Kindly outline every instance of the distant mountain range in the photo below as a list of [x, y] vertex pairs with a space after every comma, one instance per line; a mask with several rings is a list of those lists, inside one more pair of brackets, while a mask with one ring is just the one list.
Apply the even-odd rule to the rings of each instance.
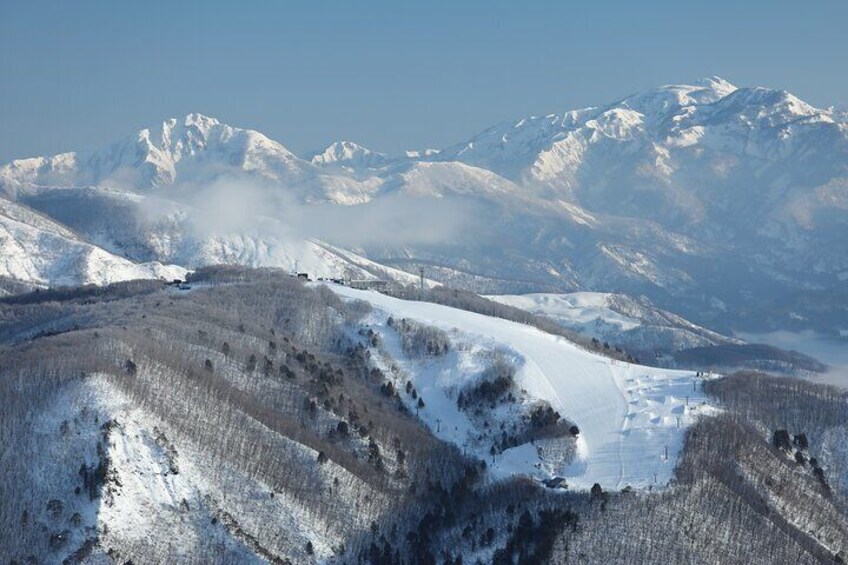
[[[838, 300], [822, 305], [848, 285], [848, 115], [843, 110], [814, 108], [786, 91], [737, 87], [715, 76], [684, 85], [662, 86], [606, 105], [504, 122], [452, 147], [391, 156], [343, 140], [314, 155], [300, 157], [259, 132], [231, 127], [198, 113], [166, 121], [96, 151], [19, 160], [0, 167], [0, 188], [2, 217], [27, 218], [0, 222], [0, 246], [12, 250], [0, 264], [0, 275], [8, 286], [104, 282], [133, 262], [150, 276], [159, 275], [154, 262], [190, 268], [213, 263], [283, 266], [330, 276], [407, 278], [423, 266], [429, 278], [488, 293], [599, 291], [648, 296], [656, 305], [713, 328], [761, 330], [788, 325], [812, 328], [838, 335], [848, 329], [848, 306]], [[49, 267], [19, 267], [23, 263], [53, 256], [67, 242], [107, 260], [54, 262]], [[35, 229], [48, 233], [14, 245]]]

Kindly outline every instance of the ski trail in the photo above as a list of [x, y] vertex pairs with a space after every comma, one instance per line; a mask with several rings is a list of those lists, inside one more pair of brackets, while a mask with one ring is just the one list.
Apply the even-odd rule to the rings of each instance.
[[621, 488], [625, 475], [625, 463], [623, 454], [624, 446], [624, 442], [629, 426], [629, 418], [631, 415], [631, 410], [626, 393], [621, 384], [614, 374], [615, 370], [615, 366], [610, 366], [610, 379], [614, 382], [621, 397], [625, 412], [621, 420], [621, 428], [619, 432], [618, 445], [619, 476], [616, 484], [616, 488]]
[[[686, 394], [699, 401], [706, 400], [697, 393], [681, 392], [690, 390], [693, 373], [640, 366], [612, 360], [583, 349], [562, 337], [548, 334], [530, 326], [431, 303], [400, 300], [376, 292], [355, 290], [345, 286], [329, 286], [340, 296], [368, 301], [375, 309], [397, 317], [406, 317], [450, 331], [457, 329], [470, 339], [478, 339], [490, 346], [504, 346], [514, 351], [525, 360], [517, 376], [517, 382], [532, 397], [546, 400], [564, 417], [579, 426], [577, 461], [554, 472], [568, 479], [569, 486], [588, 489], [595, 483], [615, 489], [628, 485], [638, 488], [666, 483], [672, 477], [673, 465], [690, 417], [683, 417], [680, 429], [676, 425], [681, 396]], [[502, 469], [537, 476], [540, 471], [519, 458], [520, 447], [504, 451], [499, 462]], [[665, 447], [669, 448], [669, 462], [661, 456]], [[513, 449], [516, 459], [509, 461]]]

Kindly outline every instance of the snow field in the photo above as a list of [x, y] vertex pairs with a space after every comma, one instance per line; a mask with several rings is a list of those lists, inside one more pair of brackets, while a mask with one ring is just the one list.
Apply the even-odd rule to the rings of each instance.
[[[659, 369], [615, 361], [584, 350], [561, 337], [548, 334], [529, 326], [430, 303], [399, 300], [376, 292], [360, 291], [341, 286], [331, 286], [340, 296], [367, 301], [380, 312], [376, 316], [413, 319], [454, 333], [461, 332], [464, 338], [493, 349], [499, 347], [515, 353], [520, 359], [517, 383], [531, 399], [545, 399], [564, 417], [580, 427], [576, 459], [569, 464], [551, 467], [541, 464], [536, 446], [524, 444], [496, 456], [489, 468], [494, 478], [520, 474], [543, 478], [563, 475], [571, 488], [589, 489], [595, 482], [608, 489], [661, 487], [670, 481], [686, 429], [699, 414], [716, 410], [704, 395], [694, 372]], [[420, 415], [439, 437], [467, 448], [468, 423], [448, 400], [443, 400], [445, 383], [444, 370], [431, 370], [415, 377], [426, 404]], [[471, 375], [477, 368], [460, 365], [452, 375]]]
[[609, 308], [608, 301], [611, 295], [607, 293], [589, 292], [576, 292], [565, 294], [535, 293], [520, 295], [499, 295], [487, 296], [490, 300], [525, 310], [529, 312], [548, 316], [556, 320], [563, 320], [575, 324], [590, 324], [600, 320], [604, 323], [616, 326], [622, 331], [633, 329], [642, 325], [639, 320], [626, 316]]
[[[325, 558], [334, 554], [335, 547], [345, 541], [344, 535], [300, 499], [252, 478], [224, 461], [211, 458], [204, 447], [192, 443], [170, 429], [148, 411], [139, 408], [105, 377], [93, 375], [77, 387], [78, 392], [40, 424], [46, 433], [55, 434], [62, 420], [78, 415], [85, 406], [88, 410], [88, 435], [74, 441], [84, 441], [90, 465], [97, 460], [92, 447], [103, 423], [108, 420], [116, 422], [104, 447], [109, 459], [109, 478], [101, 496], [90, 504], [87, 497], [62, 497], [85, 502], [82, 508], [84, 529], [90, 537], [98, 528], [101, 547], [153, 555], [166, 555], [189, 561], [191, 556], [213, 552], [239, 563], [266, 562], [255, 555], [267, 550], [272, 555], [287, 555], [286, 548], [304, 548], [308, 540], [312, 543], [316, 557]], [[346, 470], [331, 460], [314, 470], [327, 485], [332, 485], [332, 476], [341, 478], [340, 484], [330, 487], [329, 494], [353, 500], [351, 479]], [[318, 452], [286, 438], [277, 438], [304, 464], [313, 465]], [[73, 484], [78, 465], [68, 465], [69, 477], [63, 482]], [[71, 547], [81, 546], [83, 539], [74, 529]], [[174, 540], [170, 545], [162, 545], [162, 540]], [[93, 424], [95, 415], [99, 415], [99, 424]]]

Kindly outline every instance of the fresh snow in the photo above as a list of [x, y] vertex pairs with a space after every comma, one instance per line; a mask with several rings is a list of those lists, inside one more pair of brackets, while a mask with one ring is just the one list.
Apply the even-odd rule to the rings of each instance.
[[561, 293], [534, 293], [522, 295], [491, 295], [488, 299], [547, 317], [567, 328], [626, 349], [631, 352], [669, 353], [689, 348], [728, 344], [741, 344], [745, 341], [717, 333], [695, 324], [673, 313], [659, 309], [643, 297], [638, 299], [622, 294], [591, 292]]
[[76, 234], [62, 225], [22, 205], [0, 198], [0, 278], [15, 280], [34, 287], [64, 285], [104, 284], [135, 279], [172, 279], [185, 277], [186, 269], [173, 265], [164, 265], [157, 261], [137, 263], [111, 253], [82, 239]]
[[[462, 332], [464, 340], [473, 339], [490, 347], [501, 347], [514, 352], [521, 360], [516, 382], [532, 397], [546, 400], [565, 417], [580, 427], [577, 460], [560, 468], [546, 469], [541, 463], [534, 446], [526, 444], [497, 455], [489, 467], [495, 477], [519, 474], [538, 477], [564, 476], [571, 487], [586, 489], [597, 483], [606, 488], [618, 489], [628, 485], [643, 488], [666, 485], [671, 478], [686, 428], [700, 414], [715, 410], [701, 390], [695, 372], [658, 369], [615, 361], [582, 349], [562, 337], [551, 335], [529, 326], [430, 303], [400, 300], [373, 291], [360, 291], [341, 286], [331, 286], [342, 297], [367, 301], [385, 317], [409, 318], [452, 332]], [[449, 402], [432, 400], [433, 395], [444, 394], [433, 382], [421, 390], [427, 406], [419, 414], [441, 438], [457, 442], [455, 427], [468, 425], [456, 419], [457, 411]]]
[[[99, 527], [100, 548], [139, 546], [156, 539], [179, 540], [178, 544], [166, 550], [178, 562], [188, 561], [192, 555], [214, 551], [227, 562], [263, 563], [239, 532], [276, 531], [273, 540], [264, 547], [273, 554], [287, 546], [300, 547], [311, 541], [319, 558], [328, 558], [344, 539], [327, 521], [284, 490], [271, 497], [272, 486], [248, 477], [241, 471], [209, 454], [205, 448], [188, 440], [154, 414], [138, 406], [103, 375], [93, 374], [71, 390], [59, 411], [42, 425], [55, 436], [62, 419], [85, 423], [86, 418], [78, 415], [89, 413], [87, 420], [94, 421], [81, 443], [92, 453], [105, 420], [113, 422], [108, 442], [104, 446], [109, 458], [109, 480], [100, 498], [82, 508], [86, 527]], [[317, 452], [288, 438], [279, 438], [303, 463], [316, 461]], [[342, 468], [329, 462], [315, 473], [326, 473], [325, 481], [329, 484], [332, 476], [345, 476]], [[238, 516], [238, 522], [229, 526], [224, 524], [224, 514]], [[70, 474], [75, 475], [79, 466], [69, 465]], [[164, 446], [165, 441], [174, 449], [170, 454]], [[93, 453], [87, 454], [95, 464], [97, 460]], [[274, 521], [268, 524], [268, 516], [274, 516]], [[80, 500], [71, 495], [66, 500]], [[71, 479], [63, 484], [75, 484]]]
[[361, 168], [367, 168], [378, 167], [384, 164], [387, 158], [386, 154], [374, 152], [353, 142], [345, 141], [331, 143], [323, 152], [312, 157], [311, 164], [318, 166], [325, 166], [329, 167], [336, 166], [344, 168], [350, 171], [354, 171]]
[[535, 293], [523, 295], [500, 295], [488, 296], [489, 299], [534, 313], [546, 315], [556, 320], [561, 320], [576, 324], [590, 324], [600, 321], [604, 323], [616, 326], [621, 330], [633, 329], [642, 325], [639, 320], [622, 314], [609, 307], [609, 300], [613, 295], [608, 293], [586, 292], [577, 292], [565, 294]]

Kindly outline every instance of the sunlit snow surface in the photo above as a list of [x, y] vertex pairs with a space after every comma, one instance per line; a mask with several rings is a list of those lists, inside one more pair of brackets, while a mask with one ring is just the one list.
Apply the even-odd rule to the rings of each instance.
[[578, 324], [587, 325], [599, 321], [625, 331], [641, 326], [640, 320], [624, 315], [611, 309], [608, 304], [611, 294], [594, 292], [575, 292], [566, 294], [536, 293], [521, 295], [497, 295], [487, 297], [495, 301], [531, 312], [548, 316], [558, 321], [566, 321], [572, 324]]
[[[377, 310], [371, 318], [385, 320], [389, 315], [414, 319], [450, 332], [457, 330], [467, 339], [475, 339], [489, 346], [500, 346], [515, 352], [521, 359], [516, 383], [534, 397], [546, 400], [565, 417], [580, 427], [577, 460], [561, 468], [551, 469], [541, 464], [533, 445], [527, 444], [508, 450], [489, 461], [489, 467], [495, 478], [524, 473], [542, 479], [553, 475], [566, 477], [570, 488], [590, 488], [595, 482], [606, 488], [663, 486], [670, 481], [686, 428], [700, 415], [716, 410], [708, 401], [694, 372], [659, 369], [624, 363], [591, 353], [562, 338], [525, 325], [430, 303], [400, 300], [373, 291], [360, 291], [340, 286], [331, 286], [340, 296], [368, 301]], [[442, 394], [437, 382], [420, 388], [427, 404], [419, 414], [441, 438], [464, 446], [462, 435], [457, 435], [456, 428], [467, 425], [462, 416], [453, 403], [432, 397]]]

